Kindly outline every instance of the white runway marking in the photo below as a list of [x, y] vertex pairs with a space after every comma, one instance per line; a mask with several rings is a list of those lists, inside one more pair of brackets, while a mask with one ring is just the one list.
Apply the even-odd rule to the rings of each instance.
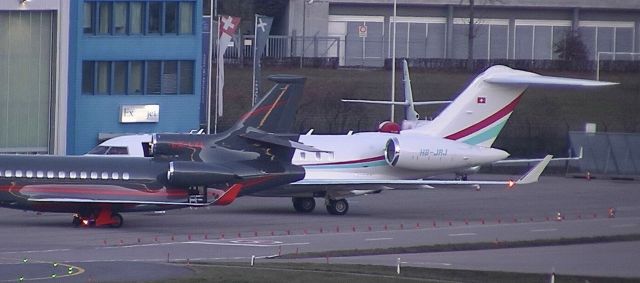
[[210, 241], [212, 242], [202, 241], [193, 241], [189, 242], [184, 243], [191, 244], [216, 245], [227, 246], [232, 246], [255, 247], [273, 247], [282, 246], [305, 245], [311, 244], [307, 242], [295, 243], [286, 243], [274, 241], [274, 243], [252, 243], [248, 241], [246, 242], [238, 241], [216, 242]]
[[393, 238], [367, 238], [369, 239], [365, 239], [365, 241], [380, 241], [389, 240], [393, 240]]
[[551, 232], [559, 230], [555, 228], [549, 228], [547, 229], [538, 229], [530, 230], [530, 231], [535, 233], [538, 232]]
[[635, 227], [638, 225], [636, 224], [616, 224], [618, 225], [613, 225], [610, 227], [615, 228], [624, 228]]
[[466, 236], [474, 236], [478, 234], [475, 233], [460, 233], [456, 234], [449, 234], [447, 235], [451, 237]]
[[35, 253], [44, 253], [57, 252], [70, 251], [70, 249], [51, 249], [49, 250], [40, 250], [22, 251], [17, 251], [5, 252], [1, 252], [0, 254], [10, 254]]
[[448, 263], [430, 262], [403, 262], [401, 263], [408, 264], [417, 265], [434, 266], [434, 265], [439, 266], [450, 266], [453, 264]]

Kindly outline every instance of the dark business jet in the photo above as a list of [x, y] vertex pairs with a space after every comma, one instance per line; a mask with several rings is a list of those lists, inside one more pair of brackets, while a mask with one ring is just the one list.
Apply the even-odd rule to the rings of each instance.
[[[0, 206], [17, 209], [44, 212], [74, 213], [73, 225], [105, 226], [118, 227], [123, 225], [122, 212], [152, 211], [182, 208], [191, 206], [224, 205], [231, 204], [241, 191], [254, 192], [304, 179], [305, 172], [302, 167], [290, 164], [295, 149], [315, 151], [315, 149], [297, 142], [297, 136], [286, 136], [273, 134], [293, 132], [296, 109], [299, 104], [305, 79], [301, 77], [278, 75], [269, 78], [276, 84], [254, 108], [240, 118], [238, 122], [225, 132], [215, 135], [195, 135], [172, 142], [172, 135], [155, 135], [164, 142], [155, 143], [151, 149], [155, 153], [152, 158], [135, 157], [57, 156], [0, 155]], [[175, 158], [177, 153], [182, 158]]]

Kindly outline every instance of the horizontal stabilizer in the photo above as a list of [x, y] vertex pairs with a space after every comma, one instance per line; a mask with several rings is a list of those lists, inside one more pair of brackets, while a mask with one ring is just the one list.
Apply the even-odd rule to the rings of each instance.
[[500, 84], [517, 84], [540, 85], [572, 86], [582, 86], [586, 87], [603, 86], [617, 85], [618, 83], [600, 81], [581, 79], [557, 77], [537, 75], [502, 74], [500, 74], [495, 76], [484, 79], [485, 82]]
[[321, 150], [314, 147], [306, 145], [302, 143], [285, 139], [274, 134], [262, 132], [251, 131], [240, 135], [240, 136], [248, 139], [280, 146], [289, 148], [293, 148], [305, 151], [312, 152], [331, 152], [329, 151]]

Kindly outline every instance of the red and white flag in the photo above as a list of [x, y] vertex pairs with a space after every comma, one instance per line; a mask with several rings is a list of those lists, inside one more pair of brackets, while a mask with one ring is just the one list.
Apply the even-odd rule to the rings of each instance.
[[234, 35], [240, 23], [240, 18], [236, 17], [220, 15], [218, 20], [219, 20], [218, 40], [217, 67], [217, 89], [218, 87], [217, 96], [218, 117], [223, 115], [223, 98], [224, 76], [224, 55], [227, 48], [232, 41]]
[[486, 102], [486, 97], [477, 97], [477, 103], [480, 104], [485, 104]]

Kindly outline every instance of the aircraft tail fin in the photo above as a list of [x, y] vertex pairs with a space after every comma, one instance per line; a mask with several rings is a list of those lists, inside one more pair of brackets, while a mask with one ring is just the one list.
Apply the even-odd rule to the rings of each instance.
[[289, 133], [294, 131], [295, 114], [302, 97], [302, 92], [306, 78], [300, 76], [290, 75], [273, 75], [268, 79], [276, 83], [251, 110], [240, 117], [240, 118], [230, 130], [237, 130], [243, 128], [254, 128], [265, 132], [280, 133]]
[[490, 147], [495, 140], [519, 102], [522, 94], [529, 85], [562, 86], [570, 86], [587, 87], [612, 85], [613, 83], [578, 79], [544, 76], [499, 65], [491, 67], [474, 79], [466, 89], [430, 123], [408, 131], [413, 131], [460, 141], [470, 144]]

